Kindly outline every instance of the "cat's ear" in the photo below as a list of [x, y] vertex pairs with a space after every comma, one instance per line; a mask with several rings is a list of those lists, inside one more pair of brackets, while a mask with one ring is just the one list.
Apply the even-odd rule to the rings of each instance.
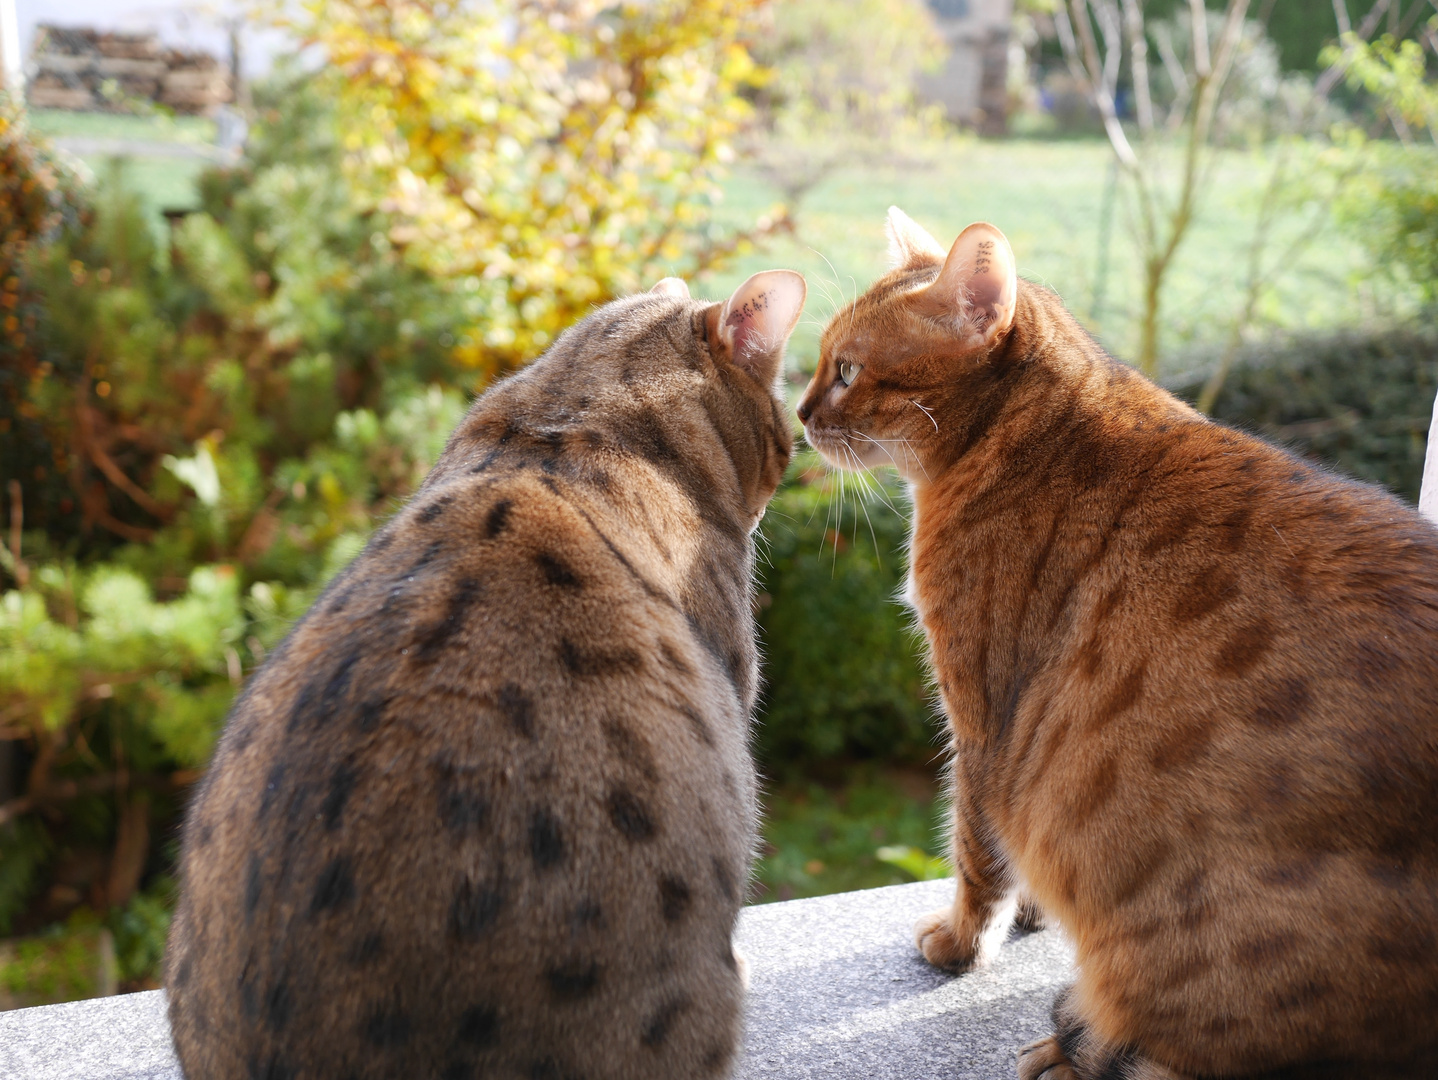
[[767, 383], [777, 374], [785, 345], [802, 311], [807, 292], [805, 280], [800, 274], [787, 270], [772, 270], [755, 274], [738, 287], [712, 317], [711, 334], [716, 334], [734, 364], [747, 371], [760, 382]]
[[974, 343], [991, 344], [1011, 327], [1014, 319], [1017, 285], [1014, 256], [1006, 237], [993, 225], [982, 222], [971, 224], [960, 234], [947, 256], [939, 276], [923, 293], [923, 302], [928, 314], [953, 323], [965, 339], [979, 339]]
[[680, 278], [671, 276], [663, 279], [656, 283], [649, 291], [651, 293], [676, 298], [687, 299], [691, 296], [686, 282]]
[[891, 269], [912, 269], [940, 262], [945, 258], [945, 251], [940, 243], [896, 206], [890, 206], [886, 223]]

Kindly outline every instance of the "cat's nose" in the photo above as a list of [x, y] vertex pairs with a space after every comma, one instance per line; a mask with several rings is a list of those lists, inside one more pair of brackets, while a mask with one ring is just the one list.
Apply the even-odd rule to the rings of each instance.
[[796, 411], [801, 422], [806, 423], [812, 414], [812, 407], [806, 398], [798, 404]]

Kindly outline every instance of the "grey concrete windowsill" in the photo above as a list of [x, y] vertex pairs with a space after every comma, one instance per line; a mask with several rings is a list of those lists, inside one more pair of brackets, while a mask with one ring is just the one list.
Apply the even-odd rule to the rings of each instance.
[[[1049, 1032], [1048, 1013], [1055, 991], [1072, 977], [1071, 950], [1055, 930], [1009, 939], [991, 968], [952, 979], [932, 969], [915, 953], [910, 928], [917, 917], [952, 900], [954, 882], [943, 880], [745, 909], [740, 921], [739, 946], [750, 964], [751, 986], [745, 1048], [736, 1076], [745, 1080], [759, 1077], [920, 1080], [1013, 1080], [1016, 1048]], [[8, 1080], [181, 1080], [170, 1046], [163, 991], [0, 1013], [0, 1076]]]

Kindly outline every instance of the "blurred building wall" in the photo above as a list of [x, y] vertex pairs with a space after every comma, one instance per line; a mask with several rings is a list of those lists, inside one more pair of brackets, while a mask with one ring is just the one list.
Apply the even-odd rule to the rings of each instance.
[[950, 120], [976, 128], [983, 134], [1002, 134], [1006, 128], [1006, 95], [1007, 51], [1013, 0], [928, 0], [928, 5], [950, 48], [949, 57], [942, 69], [919, 80], [920, 89], [927, 99], [943, 106]]

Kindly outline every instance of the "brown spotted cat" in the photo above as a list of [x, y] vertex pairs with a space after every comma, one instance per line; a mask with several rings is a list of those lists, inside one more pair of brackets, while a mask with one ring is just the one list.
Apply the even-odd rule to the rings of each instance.
[[1056, 1034], [1021, 1051], [1022, 1080], [1152, 1080], [1180, 1077], [1438, 1077], [1438, 531], [1398, 499], [1208, 420], [1103, 352], [1048, 290], [1017, 279], [1007, 239], [985, 223], [966, 228], [948, 253], [898, 211], [889, 220], [898, 264], [827, 326], [820, 365], [798, 408], [811, 443], [840, 468], [895, 466], [912, 486], [915, 512], [908, 597], [921, 618], [953, 743], [954, 858], [960, 882], [954, 905], [918, 922], [917, 941], [928, 961], [956, 973], [985, 962], [1003, 936], [1021, 891], [1075, 943], [1080, 976], [1055, 1007]]
[[742, 983], [730, 942], [755, 840], [755, 783], [746, 737], [758, 679], [750, 600], [751, 535], [789, 460], [792, 433], [777, 388], [783, 348], [804, 303], [804, 279], [786, 270], [752, 276], [723, 305], [695, 302], [677, 278], [601, 309], [564, 334], [540, 360], [478, 399], [420, 490], [313, 606], [238, 701], [184, 828], [181, 901], [169, 943], [166, 978], [176, 1050], [189, 1080], [573, 1078], [622, 1080], [726, 1076], [739, 1038]]

